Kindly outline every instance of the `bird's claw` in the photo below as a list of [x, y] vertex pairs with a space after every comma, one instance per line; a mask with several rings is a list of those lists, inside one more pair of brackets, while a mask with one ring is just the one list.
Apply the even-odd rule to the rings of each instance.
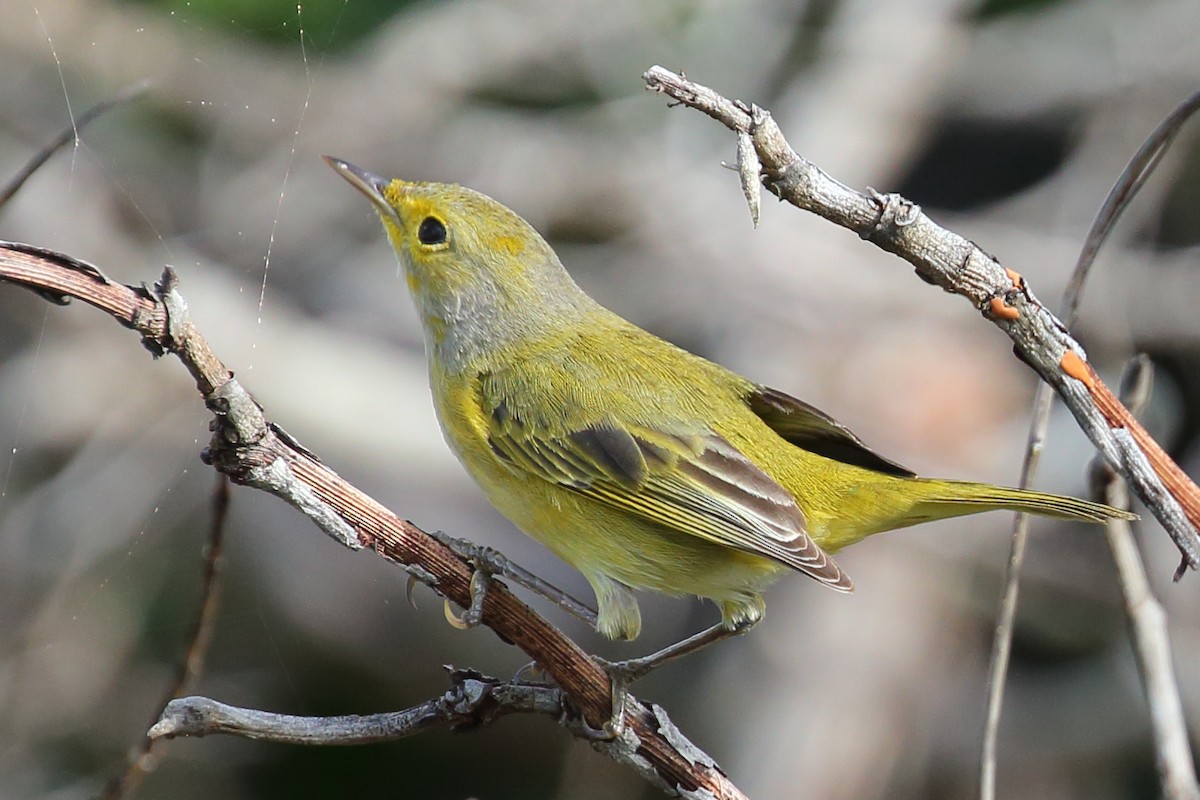
[[460, 615], [456, 615], [451, 608], [449, 599], [445, 599], [444, 612], [447, 621], [458, 630], [467, 630], [478, 626], [482, 620], [484, 604], [489, 586], [492, 580], [490, 574], [478, 567], [472, 574], [470, 585], [470, 606]]
[[[610, 678], [612, 689], [612, 709], [610, 717], [598, 728], [593, 727], [581, 713], [576, 721], [579, 729], [579, 735], [586, 740], [596, 742], [609, 742], [622, 737], [626, 729], [625, 714], [629, 695], [625, 684], [619, 678]], [[568, 713], [564, 710], [564, 716]]]

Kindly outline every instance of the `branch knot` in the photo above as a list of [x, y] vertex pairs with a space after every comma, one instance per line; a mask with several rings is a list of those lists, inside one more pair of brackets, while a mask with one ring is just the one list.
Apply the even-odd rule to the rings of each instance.
[[877, 216], [873, 223], [856, 231], [863, 240], [875, 242], [877, 237], [888, 240], [893, 239], [900, 229], [912, 225], [918, 221], [921, 215], [921, 207], [897, 193], [881, 193], [867, 186], [867, 196], [879, 208]]

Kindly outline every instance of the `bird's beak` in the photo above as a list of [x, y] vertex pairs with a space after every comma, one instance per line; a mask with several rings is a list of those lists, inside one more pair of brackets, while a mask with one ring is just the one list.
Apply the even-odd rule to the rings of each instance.
[[326, 155], [321, 157], [342, 177], [367, 197], [377, 208], [381, 213], [394, 218], [398, 213], [385, 198], [384, 190], [392, 182], [353, 164], [331, 156]]

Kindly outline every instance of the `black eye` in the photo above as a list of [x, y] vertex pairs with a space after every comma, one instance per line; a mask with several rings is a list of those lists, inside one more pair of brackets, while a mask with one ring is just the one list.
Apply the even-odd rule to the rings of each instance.
[[430, 216], [425, 218], [420, 224], [417, 233], [418, 240], [423, 244], [428, 245], [443, 244], [447, 238], [447, 231], [443, 222], [435, 217]]

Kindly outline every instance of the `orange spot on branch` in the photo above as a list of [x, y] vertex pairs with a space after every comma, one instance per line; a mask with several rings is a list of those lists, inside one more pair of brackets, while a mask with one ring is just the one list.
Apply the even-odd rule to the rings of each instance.
[[1082, 382], [1087, 388], [1098, 409], [1112, 429], [1125, 428], [1146, 456], [1153, 470], [1173, 497], [1177, 500], [1194, 528], [1200, 531], [1200, 488], [1190, 479], [1113, 394], [1089, 364], [1073, 351], [1067, 351], [1060, 360], [1060, 366], [1067, 375]]
[[1005, 268], [1005, 272], [1015, 288], [1019, 290], [1023, 288], [1023, 276], [1016, 271], [1009, 268]]
[[999, 297], [993, 297], [989, 303], [989, 308], [992, 315], [997, 318], [1011, 321], [1017, 319], [1020, 315], [1019, 310], [1012, 306], [1008, 305], [1004, 299]]
[[1060, 368], [1069, 376], [1085, 384], [1091, 392], [1095, 380], [1093, 379], [1094, 371], [1076, 352], [1068, 350], [1060, 360]]

